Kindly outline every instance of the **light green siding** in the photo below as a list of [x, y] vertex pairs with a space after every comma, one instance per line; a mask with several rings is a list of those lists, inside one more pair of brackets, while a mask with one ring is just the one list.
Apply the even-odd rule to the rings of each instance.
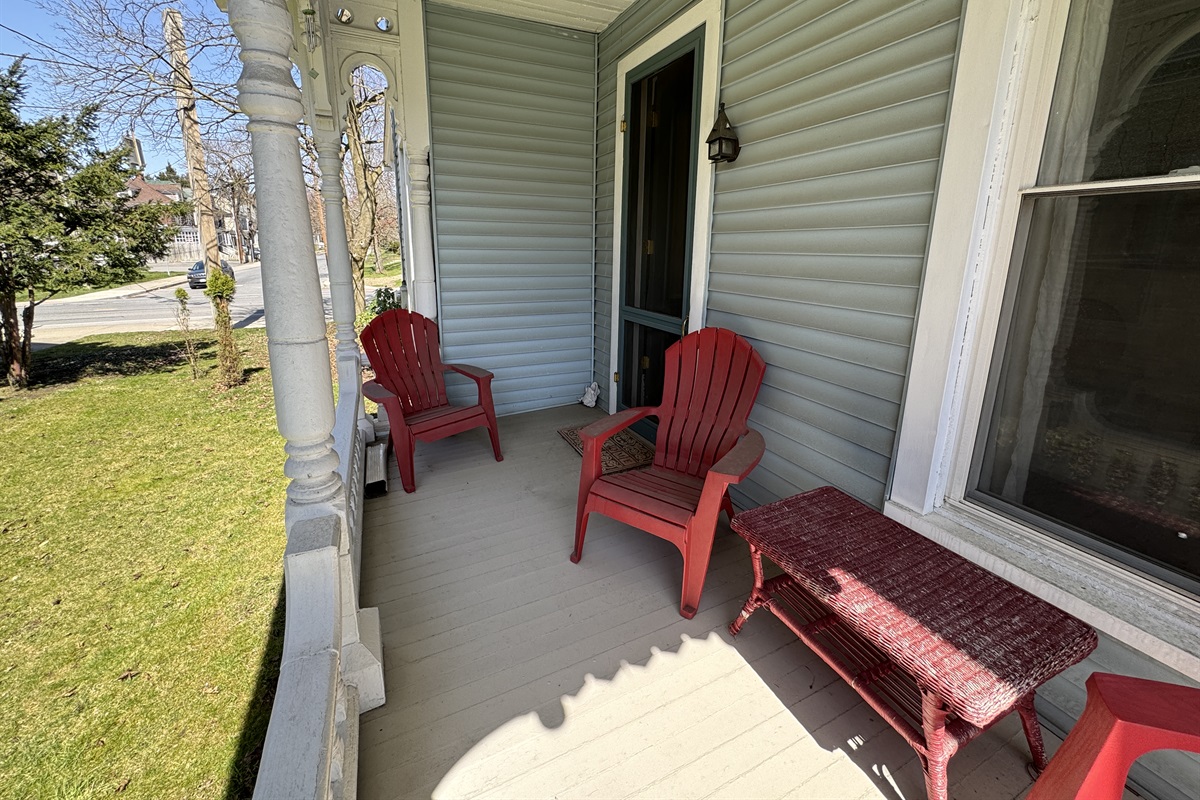
[[[956, 49], [961, 0], [802, 0], [727, 0], [722, 61], [721, 98], [744, 146], [737, 162], [717, 168], [706, 324], [732, 328], [752, 339], [770, 366], [752, 422], [767, 438], [769, 452], [742, 491], [755, 504], [829, 482], [877, 506], [882, 504], [898, 420], [939, 165]], [[598, 38], [595, 380], [608, 387], [610, 358], [616, 65], [618, 59], [693, 4], [671, 0], [635, 4]]]
[[718, 166], [714, 210], [707, 324], [735, 329], [753, 340], [770, 367], [751, 423], [765, 435], [769, 451], [743, 490], [754, 504], [829, 482], [876, 506], [882, 505], [895, 436], [935, 192], [956, 49], [961, 1], [831, 0], [727, 0], [721, 97], [744, 148], [735, 164]]
[[[592, 379], [592, 273], [595, 95], [595, 35], [432, 5], [426, 11], [432, 137], [431, 160], [441, 331], [445, 361], [476, 364], [494, 372], [493, 393], [498, 413], [507, 414], [573, 403]], [[473, 393], [473, 387], [453, 386], [455, 396]]]

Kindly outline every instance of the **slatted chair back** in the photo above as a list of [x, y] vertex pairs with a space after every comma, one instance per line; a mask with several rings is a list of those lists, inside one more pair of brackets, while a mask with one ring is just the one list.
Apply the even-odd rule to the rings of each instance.
[[419, 314], [401, 309], [391, 309], [377, 316], [362, 331], [360, 338], [378, 383], [398, 397], [405, 415], [447, 405], [448, 401], [443, 373], [446, 369], [441, 359], [438, 327], [436, 323]]
[[748, 341], [732, 331], [718, 328], [704, 328], [686, 336], [666, 350], [663, 400], [656, 413], [659, 420], [654, 465], [701, 477], [748, 432], [747, 419], [759, 391], [765, 370], [765, 362]]

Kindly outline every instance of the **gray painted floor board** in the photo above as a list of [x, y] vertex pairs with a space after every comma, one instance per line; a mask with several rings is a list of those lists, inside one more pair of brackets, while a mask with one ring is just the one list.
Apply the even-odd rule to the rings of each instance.
[[[692, 621], [678, 616], [682, 561], [673, 545], [597, 515], [592, 518], [581, 564], [569, 563], [580, 457], [555, 433], [563, 425], [584, 423], [600, 415], [579, 405], [500, 419], [504, 462], [495, 463], [482, 430], [417, 447], [416, 493], [404, 494], [391, 462], [391, 494], [366, 502], [361, 605], [380, 609], [388, 703], [360, 718], [359, 794], [362, 799], [430, 797], [865, 798], [907, 799], [924, 797], [920, 767], [911, 749], [827, 667], [767, 612], [755, 615], [735, 640], [724, 629], [745, 600], [751, 581], [747, 549], [723, 522], [699, 611]], [[966, 747], [949, 765], [953, 797], [1012, 799], [1027, 791], [1025, 744], [1014, 717]]]

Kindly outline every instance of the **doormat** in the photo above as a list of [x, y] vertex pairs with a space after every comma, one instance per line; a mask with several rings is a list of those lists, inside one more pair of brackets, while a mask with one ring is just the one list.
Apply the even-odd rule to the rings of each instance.
[[[626, 429], [616, 433], [604, 443], [601, 454], [602, 464], [602, 474], [612, 474], [646, 466], [653, 462], [655, 448], [630, 430]], [[582, 426], [559, 428], [558, 433], [581, 457], [583, 452], [583, 444], [578, 432]]]

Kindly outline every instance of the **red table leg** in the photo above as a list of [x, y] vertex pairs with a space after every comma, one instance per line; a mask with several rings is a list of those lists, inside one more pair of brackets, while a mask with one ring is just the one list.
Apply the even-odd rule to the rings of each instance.
[[745, 622], [753, 612], [767, 604], [770, 600], [770, 596], [764, 589], [764, 576], [761, 551], [753, 545], [749, 545], [754, 582], [751, 594], [744, 605], [741, 613], [729, 626], [730, 635], [736, 636]]
[[953, 752], [949, 747], [945, 730], [945, 721], [949, 711], [946, 704], [934, 693], [922, 689], [922, 718], [924, 739], [927, 753], [921, 758], [929, 800], [947, 800], [948, 794], [947, 763]]
[[1017, 703], [1016, 708], [1021, 718], [1023, 728], [1030, 748], [1033, 768], [1038, 772], [1045, 770], [1047, 763], [1047, 758], [1040, 725], [1034, 704], [1035, 696], [1031, 691]]

